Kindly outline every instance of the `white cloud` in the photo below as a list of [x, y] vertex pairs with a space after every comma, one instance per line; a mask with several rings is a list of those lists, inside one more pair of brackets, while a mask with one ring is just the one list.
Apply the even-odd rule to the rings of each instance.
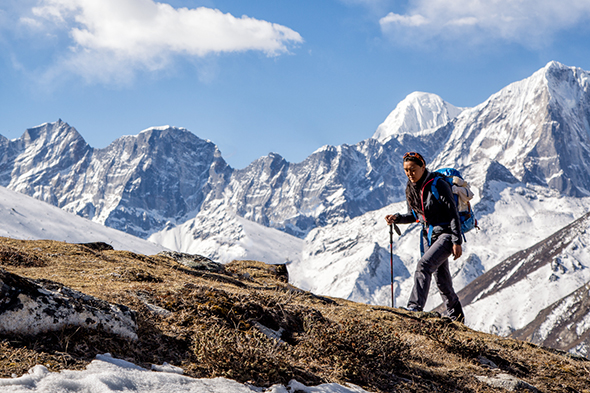
[[[33, 9], [33, 15], [48, 27], [68, 30], [72, 41], [71, 52], [63, 64], [70, 70], [78, 73], [92, 80], [113, 81], [129, 78], [138, 70], [156, 71], [168, 67], [176, 56], [186, 56], [190, 58], [202, 58], [212, 54], [251, 51], [258, 51], [270, 56], [276, 56], [288, 52], [291, 45], [302, 43], [303, 39], [297, 32], [285, 26], [245, 16], [239, 17], [210, 8], [174, 8], [168, 4], [147, 0], [39, 0], [38, 6]], [[31, 24], [31, 20], [23, 18], [22, 21]]]
[[590, 0], [492, 0], [486, 1], [464, 0], [410, 0], [407, 13], [401, 14], [391, 12], [380, 20], [382, 32], [400, 43], [413, 44], [438, 39], [453, 41], [459, 40], [470, 43], [480, 43], [490, 39], [499, 39], [524, 45], [530, 47], [537, 47], [552, 39], [556, 33], [590, 22]]
[[382, 18], [380, 22], [383, 25], [395, 24], [405, 26], [416, 27], [426, 25], [430, 23], [426, 18], [421, 15], [401, 15], [393, 13], [389, 13], [386, 17]]

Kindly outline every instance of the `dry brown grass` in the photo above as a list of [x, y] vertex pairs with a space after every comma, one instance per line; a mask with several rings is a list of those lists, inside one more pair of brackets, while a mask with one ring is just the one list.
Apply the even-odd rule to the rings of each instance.
[[[167, 257], [140, 255], [128, 252], [93, 249], [86, 246], [50, 241], [20, 241], [0, 237], [0, 267], [25, 277], [49, 279], [105, 300], [126, 305], [137, 312], [139, 341], [131, 342], [103, 332], [72, 327], [34, 337], [0, 336], [0, 376], [20, 375], [36, 364], [45, 364], [52, 370], [84, 368], [98, 353], [107, 352], [145, 367], [166, 362], [182, 367], [188, 375], [195, 377], [226, 377], [260, 386], [267, 386], [295, 379], [309, 385], [327, 382], [351, 382], [374, 392], [486, 392], [494, 390], [474, 377], [502, 372], [521, 378], [544, 392], [590, 392], [590, 362], [580, 360], [524, 342], [479, 333], [445, 319], [409, 314], [403, 310], [365, 305], [342, 300], [316, 296], [287, 284], [284, 268], [253, 261], [235, 261], [225, 266], [225, 272], [218, 274], [190, 269]], [[282, 332], [282, 342], [269, 338], [257, 328], [256, 323]], [[492, 361], [500, 368], [494, 371], [481, 364], [480, 356]], [[154, 305], [167, 310], [167, 314], [150, 311]]]

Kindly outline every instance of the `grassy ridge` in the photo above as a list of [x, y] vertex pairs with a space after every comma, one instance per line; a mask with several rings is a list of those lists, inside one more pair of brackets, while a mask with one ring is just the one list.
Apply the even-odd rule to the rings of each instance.
[[463, 325], [425, 313], [411, 314], [399, 309], [366, 305], [333, 298], [320, 297], [293, 287], [287, 283], [286, 268], [253, 261], [233, 261], [218, 272], [190, 268], [167, 256], [148, 256], [96, 247], [49, 241], [24, 241], [0, 238], [0, 264], [3, 269], [22, 276], [59, 282], [71, 288], [107, 301], [126, 305], [137, 312], [138, 341], [129, 341], [101, 331], [72, 327], [35, 336], [4, 335], [0, 337], [0, 376], [21, 375], [36, 364], [45, 364], [52, 371], [84, 368], [97, 354], [106, 352], [145, 367], [166, 362], [183, 368], [186, 374], [195, 377], [225, 377], [260, 386], [269, 386], [276, 383], [286, 384], [293, 378], [310, 385], [328, 382], [353, 383], [373, 392], [487, 392], [495, 389], [478, 380], [476, 376], [493, 376], [499, 373], [507, 373], [523, 380], [544, 392], [590, 392], [590, 362], [523, 342], [472, 331]]

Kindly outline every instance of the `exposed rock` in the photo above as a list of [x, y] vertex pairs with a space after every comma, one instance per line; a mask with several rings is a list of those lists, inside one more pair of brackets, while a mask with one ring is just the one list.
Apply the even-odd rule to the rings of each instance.
[[256, 321], [253, 321], [252, 324], [262, 333], [269, 338], [277, 342], [278, 343], [284, 343], [286, 342], [282, 340], [282, 335], [285, 329], [281, 327], [277, 330], [274, 330], [265, 326], [260, 323]]
[[112, 304], [66, 287], [61, 284], [46, 280], [31, 280], [0, 269], [0, 332], [7, 334], [33, 335], [50, 331], [56, 331], [68, 326], [77, 326], [106, 331], [128, 339], [137, 340], [135, 313], [125, 306]]
[[150, 302], [149, 296], [146, 294], [142, 292], [138, 292], [136, 295], [138, 299], [142, 301], [149, 311], [156, 315], [163, 317], [167, 317], [173, 314], [172, 313], [172, 312]]
[[221, 263], [215, 262], [208, 258], [200, 255], [192, 254], [170, 251], [163, 251], [157, 254], [159, 255], [169, 257], [186, 266], [193, 269], [199, 270], [203, 270], [211, 272], [218, 273], [222, 272], [225, 269]]
[[488, 367], [492, 369], [498, 369], [498, 367], [495, 362], [486, 358], [487, 357], [479, 356], [477, 359], [479, 363], [483, 366]]
[[508, 374], [499, 374], [495, 377], [477, 376], [476, 377], [478, 380], [487, 384], [491, 386], [505, 389], [509, 391], [527, 390], [533, 392], [538, 392], [538, 389], [522, 380], [519, 379]]
[[81, 245], [91, 249], [91, 250], [98, 251], [114, 250], [113, 246], [104, 242], [91, 242], [89, 243], [78, 243]]

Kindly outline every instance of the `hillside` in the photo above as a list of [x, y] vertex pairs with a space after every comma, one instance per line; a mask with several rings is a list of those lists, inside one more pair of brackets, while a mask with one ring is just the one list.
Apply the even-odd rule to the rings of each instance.
[[[3, 329], [0, 356], [0, 378], [23, 374], [36, 364], [46, 365], [50, 371], [85, 368], [97, 354], [108, 353], [146, 368], [166, 362], [181, 368], [191, 377], [224, 377], [261, 387], [268, 387], [276, 383], [286, 384], [293, 378], [309, 386], [326, 382], [353, 383], [371, 392], [502, 392], [507, 383], [544, 392], [588, 392], [588, 360], [520, 341], [484, 334], [429, 313], [411, 314], [399, 309], [361, 304], [340, 299], [317, 296], [290, 286], [284, 265], [269, 265], [253, 261], [234, 261], [225, 265], [181, 254], [147, 256], [126, 251], [116, 251], [100, 243], [81, 245], [50, 241], [28, 241], [0, 238], [3, 301], [0, 307], [0, 325]], [[18, 302], [34, 294], [62, 299], [70, 294], [77, 301], [75, 311], [97, 309], [107, 301], [120, 306], [105, 307], [119, 312], [135, 332], [123, 334], [112, 328], [112, 322], [93, 326], [92, 318], [80, 319], [78, 325], [60, 326], [57, 313], [52, 324], [45, 325], [46, 331], [32, 335], [3, 323], [11, 314], [35, 308], [20, 307]], [[66, 308], [73, 300], [59, 303]]]

